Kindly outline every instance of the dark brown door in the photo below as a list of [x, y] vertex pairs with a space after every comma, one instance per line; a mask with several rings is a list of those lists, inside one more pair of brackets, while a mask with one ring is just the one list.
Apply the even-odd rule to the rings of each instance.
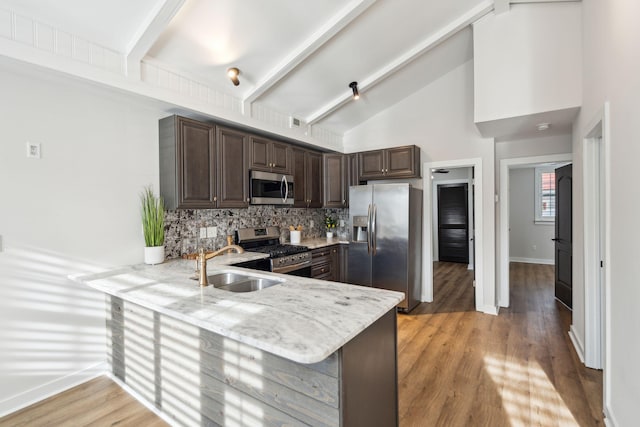
[[378, 150], [372, 151], [358, 153], [359, 165], [360, 179], [364, 180], [382, 177], [384, 173], [384, 154], [383, 150]]
[[271, 153], [272, 171], [276, 173], [289, 174], [291, 171], [290, 148], [291, 147], [287, 144], [276, 142], [271, 143]]
[[195, 208], [215, 208], [215, 196], [216, 172], [214, 126], [184, 118], [178, 118], [178, 174], [179, 178], [178, 207], [182, 209]]
[[417, 156], [419, 157], [419, 152], [415, 146], [408, 146], [404, 147], [398, 147], [385, 150], [386, 154], [385, 176], [392, 177], [400, 177], [405, 176], [407, 177], [416, 176]]
[[241, 208], [249, 206], [249, 191], [248, 144], [246, 134], [232, 129], [217, 127], [217, 141], [218, 147], [217, 152], [218, 186], [217, 207], [224, 208]]
[[305, 156], [306, 150], [297, 148], [292, 148], [292, 165], [294, 181], [294, 207], [307, 207], [306, 190], [306, 179]]
[[467, 184], [444, 184], [437, 187], [438, 201], [438, 238], [439, 260], [444, 261], [464, 263], [468, 264], [469, 260], [468, 217], [468, 188]]
[[324, 207], [333, 208], [339, 208], [346, 207], [347, 177], [345, 156], [341, 154], [323, 154], [324, 165], [324, 169], [323, 173], [324, 177]]
[[572, 164], [555, 169], [556, 201], [555, 234], [554, 242], [555, 241], [555, 297], [568, 307], [572, 309]]
[[322, 154], [314, 152], [307, 152], [305, 156], [306, 157], [305, 161], [306, 185], [307, 207], [316, 208], [322, 207], [322, 192]]

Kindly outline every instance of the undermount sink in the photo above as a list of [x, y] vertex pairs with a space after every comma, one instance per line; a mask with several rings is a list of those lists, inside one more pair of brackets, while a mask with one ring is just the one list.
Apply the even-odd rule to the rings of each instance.
[[260, 290], [282, 283], [284, 280], [258, 277], [230, 272], [226, 272], [208, 276], [208, 282], [216, 288], [233, 292], [251, 292]]

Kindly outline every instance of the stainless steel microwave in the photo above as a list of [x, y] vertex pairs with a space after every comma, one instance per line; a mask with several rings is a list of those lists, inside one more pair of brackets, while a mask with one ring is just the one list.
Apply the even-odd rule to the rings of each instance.
[[250, 203], [256, 205], [293, 205], [294, 187], [293, 176], [260, 171], [250, 171]]

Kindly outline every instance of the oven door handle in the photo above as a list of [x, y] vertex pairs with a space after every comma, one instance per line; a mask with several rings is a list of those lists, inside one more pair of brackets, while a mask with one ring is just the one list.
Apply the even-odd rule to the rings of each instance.
[[310, 260], [297, 264], [291, 265], [290, 265], [283, 267], [272, 268], [272, 272], [285, 274], [296, 270], [308, 267], [312, 264]]

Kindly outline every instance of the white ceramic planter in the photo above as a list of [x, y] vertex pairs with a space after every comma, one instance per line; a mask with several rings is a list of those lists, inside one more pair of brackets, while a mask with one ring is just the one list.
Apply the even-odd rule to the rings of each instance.
[[290, 243], [293, 244], [300, 244], [301, 238], [301, 231], [300, 231], [292, 230], [294, 231], [290, 231]]
[[332, 239], [334, 234], [333, 232], [327, 232], [326, 235], [327, 239]]
[[144, 247], [144, 263], [153, 265], [163, 263], [165, 258], [164, 246], [157, 246], [153, 247]]

